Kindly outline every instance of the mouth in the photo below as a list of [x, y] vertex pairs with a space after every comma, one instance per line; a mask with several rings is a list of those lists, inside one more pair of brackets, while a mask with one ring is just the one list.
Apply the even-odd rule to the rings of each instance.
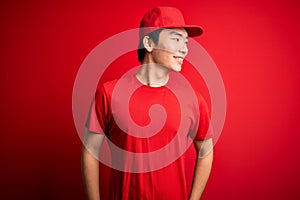
[[178, 63], [182, 65], [183, 63], [184, 58], [180, 56], [173, 56]]

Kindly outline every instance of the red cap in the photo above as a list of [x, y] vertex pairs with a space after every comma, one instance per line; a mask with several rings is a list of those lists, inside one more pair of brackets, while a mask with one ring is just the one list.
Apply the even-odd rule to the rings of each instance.
[[[140, 26], [140, 38], [142, 38], [152, 32], [160, 28], [185, 28], [187, 32], [189, 37], [193, 37], [201, 35], [203, 33], [203, 29], [199, 26], [195, 25], [186, 25], [182, 14], [181, 11], [176, 8], [170, 7], [156, 7], [151, 10], [145, 14], [141, 21]], [[148, 27], [150, 28], [145, 28]]]

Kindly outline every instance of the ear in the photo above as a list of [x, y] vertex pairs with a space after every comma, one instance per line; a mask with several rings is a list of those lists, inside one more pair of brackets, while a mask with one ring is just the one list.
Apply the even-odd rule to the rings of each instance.
[[153, 49], [155, 44], [154, 43], [150, 37], [149, 36], [145, 36], [143, 39], [143, 44], [145, 48], [148, 52], [152, 52]]

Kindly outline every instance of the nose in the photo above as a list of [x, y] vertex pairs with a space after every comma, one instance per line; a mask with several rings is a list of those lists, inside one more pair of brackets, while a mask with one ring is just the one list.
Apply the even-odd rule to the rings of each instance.
[[182, 56], [186, 56], [188, 52], [188, 48], [186, 43], [183, 43], [180, 48], [179, 51], [180, 54], [182, 54]]

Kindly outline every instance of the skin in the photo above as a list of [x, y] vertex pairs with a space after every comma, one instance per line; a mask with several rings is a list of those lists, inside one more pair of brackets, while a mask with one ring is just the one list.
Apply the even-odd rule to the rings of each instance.
[[195, 142], [195, 146], [198, 152], [198, 157], [196, 165], [194, 172], [194, 177], [193, 184], [189, 200], [198, 200], [200, 199], [205, 188], [207, 182], [210, 175], [213, 159], [213, 146], [212, 139], [207, 139], [209, 140], [201, 141], [197, 141]]
[[187, 44], [188, 40], [187, 32], [183, 29], [164, 29], [159, 36], [158, 44], [156, 45], [150, 38], [146, 36], [143, 41], [145, 47], [147, 51], [145, 55], [141, 66], [136, 76], [138, 80], [144, 84], [154, 87], [162, 86], [166, 84], [169, 78], [169, 71], [181, 72], [182, 63], [178, 62], [179, 57], [183, 60], [186, 56], [188, 52]]
[[100, 134], [93, 133], [86, 130], [86, 132], [84, 140], [84, 144], [82, 148], [82, 157], [81, 161], [82, 171], [83, 181], [86, 192], [86, 196], [88, 200], [100, 200], [99, 181], [99, 164], [98, 157], [100, 148], [104, 139], [104, 135]]
[[[144, 84], [153, 87], [159, 87], [165, 85], [169, 79], [169, 72], [171, 71], [180, 72], [182, 66], [183, 60], [186, 56], [188, 52], [187, 44], [188, 40], [188, 35], [185, 29], [165, 29], [160, 33], [158, 42], [156, 45], [149, 37], [145, 36], [143, 40], [144, 45], [147, 51], [142, 62], [142, 64], [136, 76], [139, 81]], [[83, 179], [87, 195], [87, 199], [92, 200], [100, 200], [99, 181], [99, 165], [98, 156], [100, 147], [104, 138], [103, 135], [91, 133], [87, 131], [82, 151], [82, 169]], [[213, 158], [213, 148], [212, 139], [195, 142], [195, 147], [199, 155], [197, 161], [194, 172], [193, 184], [189, 200], [199, 200], [203, 192], [210, 174]]]

